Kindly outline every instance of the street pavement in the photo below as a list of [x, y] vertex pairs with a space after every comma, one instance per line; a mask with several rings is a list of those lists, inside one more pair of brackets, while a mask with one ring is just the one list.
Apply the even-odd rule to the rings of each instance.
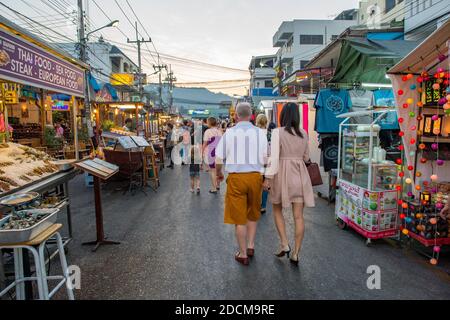
[[[74, 241], [69, 245], [68, 262], [81, 268], [81, 289], [76, 291], [76, 299], [301, 299], [450, 299], [450, 277], [441, 266], [448, 266], [449, 254], [441, 257], [440, 268], [431, 266], [426, 259], [407, 246], [401, 248], [393, 241], [378, 241], [367, 247], [364, 239], [352, 231], [338, 229], [334, 219], [334, 205], [317, 198], [316, 208], [305, 210], [306, 234], [299, 267], [292, 266], [286, 258], [280, 259], [273, 255], [279, 245], [270, 210], [260, 221], [256, 242], [256, 253], [248, 268], [235, 262], [233, 256], [236, 250], [234, 227], [223, 224], [223, 200], [225, 189], [225, 183], [219, 195], [208, 194], [208, 175], [202, 172], [202, 192], [199, 196], [189, 193], [189, 173], [187, 166], [163, 170], [161, 174], [161, 188], [155, 193], [149, 188], [146, 195], [141, 192], [124, 195], [113, 186], [107, 186], [103, 191], [103, 201], [105, 232], [110, 239], [120, 241], [120, 245], [100, 247], [95, 253], [81, 243], [95, 239], [95, 226], [93, 190], [84, 186], [84, 176], [79, 176], [70, 183], [71, 190], [74, 231]], [[381, 290], [368, 290], [366, 283], [368, 278], [367, 269], [371, 265], [379, 266], [381, 271]], [[288, 224], [292, 222], [291, 214], [286, 212]], [[55, 262], [52, 266], [52, 274], [57, 268]], [[292, 223], [288, 229], [292, 238]], [[65, 298], [65, 294], [59, 294], [57, 298]]]

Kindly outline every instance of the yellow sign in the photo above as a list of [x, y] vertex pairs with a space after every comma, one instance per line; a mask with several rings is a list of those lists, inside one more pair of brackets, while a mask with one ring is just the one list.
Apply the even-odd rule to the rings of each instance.
[[111, 84], [114, 85], [120, 86], [127, 85], [132, 86], [134, 83], [134, 76], [133, 74], [121, 73], [116, 73], [111, 75]]
[[5, 104], [17, 104], [18, 102], [18, 96], [17, 91], [6, 91], [5, 90], [4, 95]]

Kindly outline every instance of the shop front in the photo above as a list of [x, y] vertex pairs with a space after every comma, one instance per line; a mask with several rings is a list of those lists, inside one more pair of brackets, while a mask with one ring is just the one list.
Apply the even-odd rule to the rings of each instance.
[[[84, 96], [85, 85], [84, 75], [89, 66], [68, 56], [63, 52], [0, 16], [0, 212], [0, 279], [7, 279], [10, 284], [5, 288], [4, 283], [0, 281], [0, 298], [16, 287], [16, 299], [33, 299], [33, 287], [30, 280], [34, 271], [40, 299], [49, 299], [67, 280], [67, 266], [63, 268], [64, 276], [57, 288], [49, 292], [45, 275], [45, 259], [49, 260], [58, 255], [65, 261], [64, 247], [72, 238], [72, 225], [68, 182], [79, 173], [72, 165], [76, 160], [55, 161], [49, 154], [50, 149], [54, 150], [53, 155], [64, 154], [62, 146], [72, 144], [72, 158], [79, 158], [78, 130], [81, 125], [81, 118], [79, 112]], [[3, 273], [3, 248], [14, 252], [15, 281], [10, 281]], [[57, 223], [57, 219], [65, 210], [66, 216], [67, 237], [60, 237], [62, 225]], [[37, 248], [46, 246], [49, 251], [45, 258], [42, 249], [37, 253]], [[57, 246], [46, 240], [56, 237]], [[69, 299], [73, 299], [73, 293], [68, 291]], [[27, 250], [31, 251], [34, 255], [29, 255]], [[33, 261], [35, 268], [30, 268]]]
[[396, 160], [401, 167], [399, 175], [403, 180], [397, 186], [400, 195], [401, 221], [400, 229], [404, 237], [418, 242], [429, 249], [430, 264], [437, 264], [441, 247], [445, 245], [450, 245], [450, 212], [448, 208], [448, 199], [450, 191], [450, 97], [449, 48], [450, 20], [444, 24], [407, 56], [388, 71], [393, 84], [397, 108], [399, 126], [401, 130], [399, 134], [402, 138], [401, 156]]
[[88, 69], [86, 65], [71, 58], [49, 45], [33, 38], [25, 32], [19, 32], [5, 21], [0, 26], [0, 53], [1, 59], [0, 64], [1, 98], [0, 109], [0, 133], [2, 140], [14, 142], [32, 147], [36, 147], [51, 151], [55, 154], [63, 149], [64, 145], [71, 145], [73, 149], [79, 148], [75, 141], [88, 139], [78, 136], [78, 130], [81, 126], [80, 115], [84, 94], [84, 71]]

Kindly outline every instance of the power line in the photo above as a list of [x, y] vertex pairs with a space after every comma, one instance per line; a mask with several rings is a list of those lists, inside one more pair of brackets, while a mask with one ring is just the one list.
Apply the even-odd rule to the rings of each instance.
[[[126, 0], [126, 2], [129, 7], [137, 20], [150, 40], [152, 38], [148, 32], [145, 27], [142, 23], [138, 16], [135, 12], [133, 8], [128, 1], [129, 0]], [[151, 41], [153, 47], [158, 56], [158, 60], [157, 64], [160, 64], [160, 56], [158, 51], [155, 46], [154, 41]], [[149, 49], [147, 44], [145, 44], [149, 52], [154, 60], [155, 60]]]
[[40, 23], [17, 11], [4, 4], [3, 2], [0, 2], [0, 6], [1, 5], [11, 11], [17, 15], [22, 17], [34, 23], [35, 23], [44, 28], [51, 31], [52, 32], [63, 38], [67, 39], [72, 42], [74, 41], [74, 40], [65, 35], [58, 32]]

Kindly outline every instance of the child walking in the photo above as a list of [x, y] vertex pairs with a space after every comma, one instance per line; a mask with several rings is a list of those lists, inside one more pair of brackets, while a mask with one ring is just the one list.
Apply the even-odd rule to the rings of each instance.
[[201, 194], [200, 193], [200, 175], [202, 159], [202, 155], [198, 146], [191, 146], [190, 163], [189, 171], [190, 171], [191, 188], [190, 190], [192, 194], [196, 191], [197, 195]]

